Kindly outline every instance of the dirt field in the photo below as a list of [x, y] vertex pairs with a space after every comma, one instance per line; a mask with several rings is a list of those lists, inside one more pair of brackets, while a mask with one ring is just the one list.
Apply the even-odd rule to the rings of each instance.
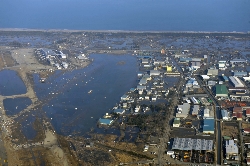
[[222, 136], [238, 137], [239, 135], [239, 129], [238, 122], [223, 122], [222, 125]]

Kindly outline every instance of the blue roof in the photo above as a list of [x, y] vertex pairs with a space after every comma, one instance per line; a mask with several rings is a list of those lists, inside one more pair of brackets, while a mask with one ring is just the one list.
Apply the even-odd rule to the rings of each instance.
[[99, 121], [100, 124], [110, 125], [113, 121], [112, 119], [108, 119], [100, 118]]
[[228, 77], [227, 76], [223, 76], [223, 78], [225, 81], [229, 81]]
[[215, 120], [212, 118], [208, 118], [204, 119], [204, 122], [203, 131], [214, 131], [214, 126]]

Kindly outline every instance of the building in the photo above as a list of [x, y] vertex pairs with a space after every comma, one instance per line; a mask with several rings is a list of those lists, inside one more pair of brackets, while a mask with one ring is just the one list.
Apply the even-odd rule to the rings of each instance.
[[209, 117], [210, 117], [210, 110], [207, 108], [205, 108], [204, 111], [204, 118]]
[[233, 113], [232, 117], [237, 118], [237, 120], [242, 120], [242, 107], [234, 107], [233, 109]]
[[213, 149], [213, 140], [198, 139], [186, 138], [174, 138], [173, 144], [172, 146], [172, 150], [201, 150], [212, 151]]
[[200, 111], [200, 106], [199, 105], [195, 105], [193, 106], [192, 115], [198, 115], [199, 109]]
[[214, 86], [218, 83], [215, 81], [211, 80], [207, 82], [207, 85], [210, 86]]
[[234, 59], [229, 61], [231, 62], [229, 63], [233, 63], [231, 64], [236, 63], [245, 63], [247, 61], [244, 59]]
[[123, 101], [126, 101], [130, 99], [129, 95], [125, 94], [121, 97], [122, 102]]
[[125, 112], [125, 110], [123, 109], [114, 109], [114, 111], [112, 112], [119, 114], [124, 114]]
[[232, 156], [237, 156], [238, 154], [238, 147], [234, 142], [234, 140], [227, 140], [225, 141], [226, 149], [226, 159], [229, 159], [231, 155]]
[[55, 58], [56, 57], [56, 53], [52, 50], [50, 49], [44, 48], [40, 50], [41, 54], [46, 58]]
[[147, 59], [142, 59], [141, 63], [144, 64], [148, 64], [149, 62], [149, 60]]
[[218, 63], [218, 67], [221, 68], [225, 68], [226, 61], [219, 61]]
[[226, 76], [222, 76], [225, 82], [229, 81], [228, 77]]
[[203, 80], [207, 80], [210, 79], [210, 76], [206, 75], [201, 75], [201, 76]]
[[206, 118], [204, 119], [203, 132], [205, 134], [214, 134], [214, 122], [215, 124], [214, 118], [208, 117], [210, 118]]
[[182, 118], [186, 118], [188, 116], [190, 109], [190, 104], [186, 103], [182, 104], [184, 105], [178, 105], [176, 116], [177, 117]]
[[173, 127], [180, 127], [180, 118], [174, 118]]
[[207, 74], [209, 76], [218, 76], [218, 69], [208, 69]]
[[106, 125], [111, 125], [113, 121], [112, 119], [100, 118], [99, 120], [99, 124]]
[[68, 67], [68, 63], [64, 62], [62, 62], [62, 64], [63, 68], [67, 69]]
[[227, 110], [221, 110], [222, 119], [225, 120], [229, 120], [229, 115]]
[[150, 76], [158, 76], [162, 73], [160, 71], [156, 70], [150, 70]]
[[234, 72], [234, 76], [237, 77], [243, 77], [248, 75], [248, 73], [246, 72]]
[[172, 66], [169, 66], [168, 64], [167, 68], [167, 72], [172, 72]]
[[246, 117], [250, 117], [250, 108], [247, 108], [246, 111]]
[[200, 68], [201, 64], [199, 61], [192, 61], [191, 64], [191, 68], [194, 70], [196, 70]]
[[216, 97], [228, 97], [228, 91], [226, 86], [224, 85], [218, 85], [220, 84], [216, 85]]

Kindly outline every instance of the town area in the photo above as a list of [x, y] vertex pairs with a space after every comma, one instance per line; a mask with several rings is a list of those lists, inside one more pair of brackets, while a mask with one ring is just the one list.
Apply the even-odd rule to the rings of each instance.
[[[0, 163], [4, 165], [135, 165], [250, 165], [250, 66], [250, 34], [244, 33], [236, 33], [156, 32], [141, 32], [55, 31], [39, 31], [31, 30], [13, 31], [3, 30], [0, 33], [0, 93], [1, 145]], [[91, 54], [124, 56], [129, 55], [134, 58], [138, 69], [135, 85], [120, 95], [119, 102], [115, 101], [112, 108], [101, 113], [96, 120], [96, 125], [90, 128], [88, 132], [81, 135], [73, 132], [69, 134], [59, 133], [44, 109], [45, 105], [62, 94], [63, 88], [48, 94], [43, 98], [39, 96], [36, 86], [50, 88], [57, 85], [52, 85], [51, 78], [56, 79], [62, 74], [90, 66], [95, 61], [91, 58]], [[75, 82], [76, 76], [66, 80], [65, 84], [77, 86]], [[91, 89], [85, 94], [91, 97], [98, 89]], [[119, 61], [116, 65], [121, 67], [125, 65], [126, 61]], [[19, 104], [14, 104], [14, 100], [22, 98]], [[77, 106], [73, 109], [77, 111]]]

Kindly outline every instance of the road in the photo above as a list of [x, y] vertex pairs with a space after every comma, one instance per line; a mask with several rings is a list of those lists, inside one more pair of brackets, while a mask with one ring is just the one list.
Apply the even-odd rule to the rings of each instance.
[[210, 89], [207, 88], [201, 79], [197, 76], [195, 77], [197, 81], [202, 87], [204, 91], [208, 94], [209, 98], [213, 101], [215, 108], [216, 113], [215, 114], [216, 118], [215, 116], [216, 122], [216, 144], [217, 154], [216, 152], [217, 165], [221, 165], [221, 156], [222, 152], [221, 135], [221, 120], [220, 122], [221, 116], [220, 106], [219, 104], [212, 93]]

